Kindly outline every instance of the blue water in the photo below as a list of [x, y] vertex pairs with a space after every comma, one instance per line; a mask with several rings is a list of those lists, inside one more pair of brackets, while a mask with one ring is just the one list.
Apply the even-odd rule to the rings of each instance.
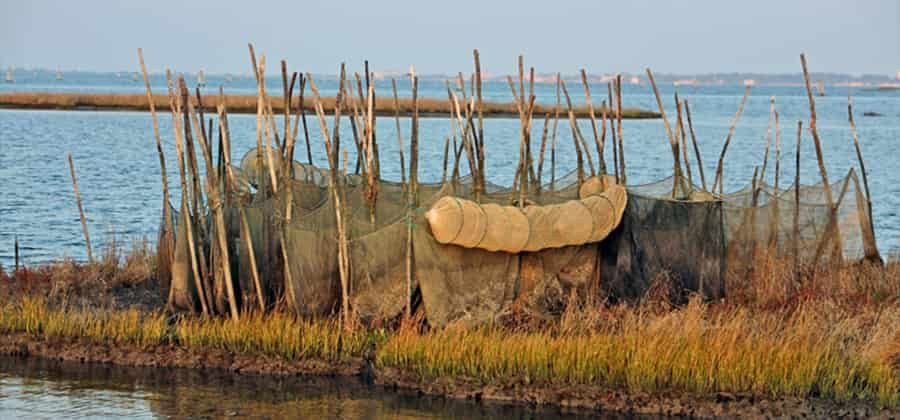
[[[149, 113], [129, 112], [85, 112], [1, 110], [0, 121], [0, 263], [7, 267], [13, 263], [13, 239], [18, 235], [24, 262], [34, 264], [67, 256], [84, 260], [86, 255], [65, 154], [72, 152], [92, 240], [98, 249], [114, 235], [119, 242], [155, 236], [162, 206], [159, 162]], [[900, 222], [896, 210], [900, 204], [900, 174], [895, 170], [900, 136], [900, 91], [853, 90], [855, 114], [871, 186], [877, 240], [883, 253], [900, 249]], [[782, 187], [793, 181], [797, 119], [809, 124], [807, 98], [798, 78], [798, 86], [754, 87], [727, 154], [725, 167], [726, 191], [748, 186], [755, 166], [762, 164], [770, 96], [775, 96], [782, 123]], [[743, 86], [679, 87], [679, 95], [690, 102], [694, 125], [701, 148], [707, 179], [711, 182], [719, 152], [743, 91]], [[671, 174], [671, 154], [661, 120], [625, 120], [623, 125], [629, 184], [649, 183]], [[816, 98], [819, 130], [830, 178], [836, 180], [857, 164], [847, 120], [847, 88], [828, 87], [829, 96]], [[53, 80], [53, 73], [43, 72], [33, 79], [19, 71], [16, 83], [0, 85], [0, 91], [143, 92], [142, 82], [132, 82], [130, 74], [98, 73], [67, 73], [63, 81]], [[486, 175], [491, 182], [510, 185], [518, 155], [518, 119], [489, 119], [485, 121]], [[443, 141], [451, 126], [446, 118], [421, 119], [420, 179], [437, 182], [441, 175]], [[377, 123], [384, 177], [400, 180], [394, 123], [386, 118]], [[241, 156], [255, 144], [255, 115], [231, 115], [234, 159]], [[163, 113], [160, 121], [171, 186], [177, 200], [177, 173], [171, 117]], [[569, 125], [563, 119], [559, 125], [557, 174], [562, 174], [575, 168]], [[820, 182], [811, 136], [804, 130], [801, 158], [801, 183]], [[656, 110], [656, 103], [648, 86], [625, 85], [623, 106]], [[485, 84], [485, 100], [510, 101], [512, 97], [505, 82], [490, 82]], [[310, 119], [311, 144], [316, 163], [325, 166], [322, 141], [316, 122]], [[227, 93], [253, 94], [254, 82], [248, 77], [236, 77], [225, 85]], [[420, 88], [420, 97], [446, 98], [444, 83], [428, 79]], [[535, 84], [538, 102], [555, 102], [555, 84]], [[674, 118], [673, 85], [661, 86], [670, 119]], [[208, 75], [205, 93], [213, 94], [223, 77]], [[577, 84], [569, 84], [574, 101], [583, 103], [583, 88]], [[324, 94], [333, 93], [337, 83], [323, 79], [318, 83]], [[153, 76], [153, 89], [160, 94], [166, 90], [163, 76]], [[376, 82], [379, 95], [390, 95], [390, 80]], [[592, 85], [595, 104], [605, 95], [606, 86]], [[535, 118], [533, 137], [539, 140], [544, 118]], [[280, 93], [280, 79], [270, 78], [268, 90]], [[409, 139], [409, 118], [401, 121], [406, 147]], [[591, 140], [590, 121], [582, 120], [582, 132]], [[343, 139], [350, 139], [350, 124], [345, 120], [342, 126]], [[400, 81], [401, 96], [409, 96], [408, 81]], [[767, 182], [774, 182], [774, 170], [767, 170]], [[881, 113], [880, 117], [863, 117], [866, 111]], [[305, 159], [305, 149], [298, 148], [296, 157]]]

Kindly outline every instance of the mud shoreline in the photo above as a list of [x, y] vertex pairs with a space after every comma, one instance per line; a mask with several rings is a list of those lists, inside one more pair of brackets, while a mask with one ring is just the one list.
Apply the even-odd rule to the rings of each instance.
[[[23, 92], [13, 92], [0, 94], [0, 109], [62, 110], [75, 111], [149, 111], [146, 94], [101, 94], [79, 93]], [[419, 98], [419, 115], [423, 117], [447, 117], [451, 110], [451, 103], [448, 99], [426, 98]], [[249, 95], [225, 95], [225, 102], [229, 113], [248, 114], [257, 114], [257, 97]], [[483, 115], [488, 118], [519, 118], [515, 103], [484, 102]], [[659, 113], [647, 110], [632, 108], [622, 108], [622, 119], [652, 119], [661, 117]], [[375, 105], [375, 114], [379, 116], [394, 116], [393, 98], [377, 98]], [[398, 102], [400, 116], [410, 116], [412, 112], [412, 101], [408, 98], [400, 98]], [[156, 94], [154, 98], [154, 103], [158, 111], [168, 112], [169, 108], [168, 96]], [[535, 119], [541, 118], [547, 113], [553, 114], [553, 106], [535, 105]], [[204, 107], [214, 111], [219, 101], [218, 96], [207, 96], [202, 98]], [[282, 97], [271, 97], [273, 113], [279, 114], [283, 113], [284, 106]], [[334, 109], [334, 98], [325, 97], [321, 99], [325, 113], [332, 113]], [[589, 111], [586, 106], [577, 106], [573, 110], [577, 118], [589, 118]], [[306, 100], [303, 105], [308, 117], [314, 117], [313, 100]], [[600, 120], [602, 113], [601, 106], [595, 106], [595, 117]], [[564, 106], [560, 112], [560, 118], [565, 121], [566, 111]], [[291, 106], [296, 109], [296, 102]]]
[[530, 383], [525, 380], [504, 381], [488, 385], [466, 378], [443, 378], [427, 380], [402, 369], [375, 366], [370, 357], [350, 359], [338, 362], [313, 359], [290, 361], [277, 357], [253, 354], [240, 354], [218, 349], [186, 349], [174, 344], [143, 347], [127, 344], [98, 343], [87, 339], [42, 339], [23, 333], [9, 333], [0, 342], [0, 354], [19, 357], [35, 357], [69, 362], [111, 364], [124, 366], [176, 368], [224, 371], [242, 375], [281, 376], [307, 375], [312, 376], [355, 376], [386, 389], [454, 399], [514, 405], [539, 406], [552, 406], [573, 410], [631, 415], [711, 417], [730, 416], [789, 416], [890, 418], [899, 414], [896, 410], [881, 409], [863, 402], [856, 402], [840, 404], [829, 400], [794, 398], [769, 399], [759, 395], [720, 393], [709, 395], [692, 395], [675, 392], [664, 392], [656, 394], [635, 393], [598, 386], [552, 386]]

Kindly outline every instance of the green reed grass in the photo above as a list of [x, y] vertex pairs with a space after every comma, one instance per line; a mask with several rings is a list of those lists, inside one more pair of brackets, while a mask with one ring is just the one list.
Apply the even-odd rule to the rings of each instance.
[[0, 332], [20, 332], [47, 339], [53, 338], [88, 339], [94, 342], [137, 345], [142, 347], [166, 344], [176, 344], [188, 349], [219, 349], [235, 353], [274, 356], [289, 360], [315, 359], [333, 361], [342, 361], [361, 356], [380, 341], [377, 334], [358, 329], [345, 332], [335, 320], [308, 320], [278, 312], [267, 315], [245, 315], [238, 321], [216, 318], [183, 317], [170, 324], [168, 318], [160, 312], [142, 312], [135, 309], [119, 310], [65, 310], [51, 308], [43, 298], [26, 296], [15, 302], [0, 306]]
[[842, 401], [854, 399], [870, 400], [884, 406], [897, 406], [900, 402], [897, 366], [897, 327], [900, 323], [900, 309], [894, 308], [862, 313], [837, 312], [825, 304], [812, 304], [799, 308], [795, 313], [779, 312], [758, 313], [741, 308], [719, 311], [695, 301], [685, 308], [662, 314], [651, 314], [632, 309], [621, 313], [622, 318], [595, 331], [575, 334], [558, 334], [551, 332], [513, 332], [491, 327], [474, 328], [456, 327], [424, 333], [400, 330], [378, 350], [376, 361], [378, 366], [399, 368], [416, 373], [424, 380], [446, 377], [467, 377], [487, 383], [521, 382], [554, 385], [596, 385], [638, 392], [681, 391], [700, 394], [720, 392], [751, 393], [776, 397], [819, 397]]

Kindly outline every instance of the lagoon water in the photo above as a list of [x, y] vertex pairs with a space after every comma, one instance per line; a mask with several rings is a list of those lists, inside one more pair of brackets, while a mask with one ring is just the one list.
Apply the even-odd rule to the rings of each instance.
[[234, 375], [226, 372], [157, 368], [139, 368], [94, 364], [86, 364], [0, 356], [0, 418], [56, 419], [61, 418], [290, 418], [359, 418], [366, 419], [459, 418], [473, 419], [502, 418], [532, 419], [577, 418], [594, 418], [598, 413], [576, 412], [449, 400], [442, 398], [420, 396], [409, 392], [390, 392], [355, 378], [301, 377], [280, 378]]
[[[83, 260], [86, 255], [65, 154], [72, 152], [93, 244], [99, 249], [114, 236], [120, 244], [135, 239], [155, 239], [162, 207], [160, 173], [150, 114], [137, 112], [47, 111], [0, 110], [0, 264], [9, 267], [13, 262], [13, 241], [18, 236], [23, 262], [31, 265], [65, 257]], [[900, 173], [896, 169], [900, 156], [900, 91], [853, 90], [854, 109], [870, 180], [877, 240], [882, 251], [889, 254], [900, 247]], [[797, 120], [808, 124], [808, 103], [799, 79], [796, 86], [755, 86], [734, 135], [725, 163], [726, 192], [749, 185], [755, 167], [761, 165], [768, 121], [769, 98], [774, 96], [782, 121], [781, 184], [784, 188], [793, 181]], [[716, 161], [744, 88], [740, 86], [681, 87], [677, 93], [689, 102], [707, 177], [712, 183]], [[662, 120], [625, 120], [623, 125], [629, 184], [640, 184], [664, 178], [671, 173], [671, 156]], [[847, 121], [847, 88], [829, 87], [828, 96], [816, 98], [819, 128], [829, 175], [833, 181], [858, 165]], [[57, 82], [50, 75], [17, 76], [17, 83], [0, 85], [0, 91], [142, 92], [142, 85], [129, 77], [103, 73], [74, 73]], [[489, 119], [485, 120], [486, 172], [490, 181], [510, 185], [518, 154], [518, 119]], [[447, 118], [421, 119], [420, 178], [427, 182], [440, 180], [443, 142], [450, 129]], [[390, 118], [380, 118], [377, 128], [384, 177], [400, 180], [395, 125]], [[231, 115], [234, 160], [255, 145], [255, 115]], [[178, 200], [174, 139], [170, 114], [163, 112], [160, 119], [170, 185]], [[557, 173], [559, 177], [576, 167], [568, 122], [559, 121]], [[811, 135], [804, 129], [801, 151], [801, 183], [808, 184], [820, 182]], [[655, 110], [655, 101], [648, 85], [625, 85], [623, 106]], [[222, 77], [209, 75], [205, 93], [214, 94], [219, 83], [224, 83], [227, 93], [253, 94], [253, 82], [246, 77], [226, 82]], [[326, 167], [319, 125], [310, 118], [309, 131], [314, 163]], [[485, 100], [511, 101], [511, 95], [505, 82], [485, 83]], [[419, 92], [422, 97], [446, 98], [445, 86], [437, 81], [423, 81]], [[552, 104], [555, 100], [555, 84], [535, 84], [538, 101]], [[673, 85], [661, 86], [670, 119], [674, 118]], [[536, 116], [533, 138], [537, 149], [544, 120]], [[335, 91], [336, 82], [326, 79], [318, 82], [324, 94]], [[583, 103], [583, 91], [579, 84], [570, 86], [574, 101]], [[164, 78], [153, 76], [154, 92], [165, 92]], [[606, 85], [593, 85], [594, 101], [599, 103]], [[405, 146], [409, 141], [409, 118], [401, 120]], [[590, 121], [580, 120], [582, 132], [591, 141]], [[270, 92], [280, 92], [280, 80], [273, 78], [268, 81]], [[348, 120], [342, 123], [342, 138], [352, 138]], [[389, 95], [390, 81], [378, 81], [378, 90]], [[408, 82], [400, 81], [401, 96], [409, 96]], [[306, 160], [305, 147], [297, 147], [296, 159]], [[766, 182], [774, 183], [774, 164], [770, 164]], [[879, 117], [864, 117], [863, 112], [878, 112]], [[612, 155], [607, 143], [607, 160]]]
[[[146, 238], [153, 241], [157, 232], [162, 204], [159, 166], [150, 114], [133, 112], [81, 112], [0, 110], [0, 264], [8, 268], [13, 264], [13, 241], [18, 236], [24, 263], [33, 265], [66, 257], [84, 260], [86, 255], [65, 154], [72, 152], [93, 242], [98, 249], [114, 237], [121, 243]], [[0, 417], [56, 418], [62, 416], [93, 417], [193, 417], [256, 416], [260, 417], [469, 418], [496, 417], [539, 418], [561, 417], [565, 413], [458, 402], [387, 392], [352, 379], [257, 378], [210, 372], [124, 368], [96, 365], [80, 365], [0, 357]], [[896, 170], [900, 156], [900, 92], [855, 90], [854, 106], [872, 191], [877, 240], [883, 252], [900, 249], [900, 173]], [[755, 87], [736, 130], [725, 164], [726, 191], [748, 186], [754, 169], [762, 161], [770, 96], [775, 96], [782, 121], [781, 186], [786, 187], [794, 176], [797, 119], [808, 121], [805, 91], [800, 87]], [[718, 154], [743, 90], [741, 86], [682, 87], [678, 94], [689, 101], [707, 176], [711, 183]], [[661, 120], [625, 120], [623, 129], [629, 184], [653, 182], [671, 174], [671, 156]], [[829, 88], [829, 96], [817, 98], [819, 125], [829, 175], [835, 180], [857, 164], [846, 117], [846, 89]], [[491, 182], [510, 185], [518, 153], [518, 120], [489, 118], [485, 123], [486, 173]], [[17, 76], [17, 83], [0, 86], [1, 91], [142, 92], [140, 84], [112, 74], [70, 74], [61, 82]], [[420, 173], [424, 182], [440, 180], [443, 142], [450, 126], [446, 118], [428, 118], [421, 120]], [[384, 177], [400, 179], [394, 121], [382, 118], [377, 125]], [[255, 116], [234, 115], [230, 116], [235, 160], [254, 146]], [[173, 198], [177, 202], [177, 169], [171, 117], [162, 112], [160, 123]], [[557, 175], [561, 175], [575, 168], [569, 125], [564, 120], [559, 124]], [[811, 136], [804, 130], [801, 152], [801, 181], [806, 184], [820, 182]], [[655, 109], [655, 101], [647, 86], [628, 86], [624, 93], [624, 106]], [[314, 120], [309, 120], [310, 140], [315, 164], [326, 165], [321, 136]], [[487, 100], [510, 101], [506, 83], [491, 82], [484, 87]], [[421, 96], [442, 98], [447, 93], [439, 82], [423, 82]], [[253, 94], [252, 81], [239, 79], [225, 86], [228, 93]], [[542, 103], [554, 103], [554, 85], [537, 84], [535, 89]], [[409, 118], [402, 118], [403, 139], [408, 147]], [[334, 93], [335, 82], [321, 81], [322, 90]], [[661, 87], [670, 107], [674, 87]], [[534, 123], [534, 137], [540, 139], [543, 118]], [[164, 80], [154, 77], [155, 92], [164, 92]], [[341, 129], [344, 140], [352, 137], [346, 119]], [[589, 121], [582, 120], [582, 130], [590, 140]], [[297, 159], [305, 160], [305, 147], [297, 147]], [[379, 92], [389, 92], [389, 83], [378, 82]], [[277, 80], [270, 80], [270, 92], [280, 89]], [[881, 117], [862, 117], [866, 111], [881, 113]], [[210, 86], [224, 81], [209, 75]], [[598, 97], [606, 86], [592, 86]], [[767, 180], [772, 184], [775, 170], [769, 170]], [[574, 95], [577, 102], [584, 101], [580, 93]]]

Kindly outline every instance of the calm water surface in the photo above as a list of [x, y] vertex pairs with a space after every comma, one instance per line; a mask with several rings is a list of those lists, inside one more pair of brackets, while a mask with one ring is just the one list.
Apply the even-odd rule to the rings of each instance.
[[[0, 111], [0, 263], [8, 267], [13, 261], [13, 240], [18, 235], [25, 263], [35, 264], [67, 256], [85, 260], [82, 235], [66, 161], [66, 153], [73, 153], [93, 244], [100, 247], [114, 235], [121, 242], [156, 235], [162, 204], [159, 166], [149, 113], [127, 112]], [[900, 155], [900, 93], [859, 90], [854, 92], [854, 107], [871, 184], [877, 238], [882, 251], [892, 252], [900, 247], [900, 218], [896, 218], [900, 199], [900, 171], [896, 170]], [[804, 89], [797, 87], [755, 87], [737, 127], [725, 162], [726, 190], [733, 190], [749, 185], [754, 168], [762, 163], [770, 97], [775, 96], [782, 123], [781, 183], [784, 188], [793, 180], [797, 120], [802, 118], [807, 125], [808, 111]], [[744, 88], [739, 86], [681, 87], [680, 96], [689, 100], [707, 177], [712, 181], [716, 160]], [[623, 125], [629, 184], [653, 182], [671, 174], [671, 156], [662, 120], [626, 120]], [[830, 178], [835, 180], [857, 165], [846, 115], [846, 89], [829, 88], [829, 96], [817, 98], [818, 123]], [[488, 119], [485, 123], [487, 178], [496, 183], [510, 185], [518, 153], [518, 119]], [[442, 118], [421, 119], [420, 179], [437, 182], [441, 175], [443, 140], [449, 130], [449, 120]], [[110, 81], [98, 75], [80, 79], [68, 76], [64, 82], [40, 81], [2, 85], [1, 90], [139, 91], [140, 85], [123, 78]], [[385, 118], [377, 125], [384, 177], [400, 180], [394, 121]], [[255, 115], [232, 115], [230, 119], [235, 160], [255, 145]], [[160, 124], [168, 166], [169, 181], [177, 202], [177, 173], [171, 117], [162, 113]], [[560, 175], [576, 167], [569, 126], [563, 120], [559, 126], [557, 171]], [[811, 136], [805, 131], [801, 151], [801, 183], [809, 184], [820, 181]], [[647, 86], [627, 86], [623, 101], [625, 106], [655, 109], [655, 101]], [[309, 120], [314, 163], [326, 167], [321, 136], [315, 121]], [[505, 84], [487, 83], [485, 96], [495, 100], [511, 100]], [[537, 83], [536, 92], [543, 103], [555, 101], [555, 86]], [[422, 87], [423, 96], [442, 97], [440, 85], [432, 81]], [[250, 93], [250, 83], [236, 81], [227, 88], [239, 93]], [[345, 119], [341, 129], [347, 145], [351, 137], [349, 123]], [[539, 139], [543, 124], [543, 118], [535, 120], [533, 137]], [[407, 148], [409, 136], [409, 118], [401, 121]], [[662, 86], [663, 95], [672, 103], [673, 86]], [[591, 140], [589, 121], [581, 121], [583, 133]], [[774, 169], [767, 170], [767, 182], [774, 183]], [[863, 117], [865, 111], [879, 112], [881, 117]], [[296, 157], [305, 160], [305, 149], [299, 146]], [[156, 90], [162, 92], [161, 79], [155, 77]], [[591, 88], [596, 92], [605, 91], [605, 85]], [[323, 90], [329, 90], [329, 82], [322, 81]]]
[[50, 419], [55, 418], [170, 418], [246, 417], [261, 418], [361, 418], [365, 419], [442, 418], [515, 418], [524, 419], [587, 418], [598, 413], [575, 412], [450, 400], [385, 390], [353, 378], [278, 378], [234, 375], [227, 373], [155, 368], [134, 368], [95, 364], [83, 364], [11, 357], [0, 357], [0, 418]]

